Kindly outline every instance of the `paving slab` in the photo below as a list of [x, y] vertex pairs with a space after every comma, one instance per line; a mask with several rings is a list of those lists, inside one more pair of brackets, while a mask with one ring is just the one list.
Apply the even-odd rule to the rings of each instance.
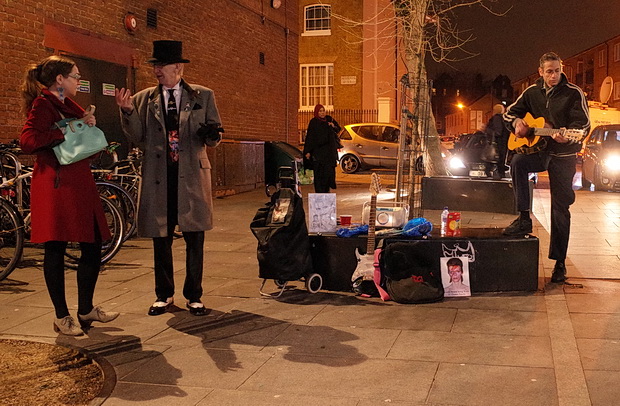
[[107, 406], [125, 406], [129, 404], [139, 406], [169, 406], [172, 404], [179, 406], [184, 405], [197, 405], [202, 400], [206, 398], [213, 390], [199, 387], [188, 387], [177, 385], [158, 385], [120, 382], [115, 387], [113, 395], [108, 398], [104, 404]]
[[240, 386], [273, 356], [258, 352], [237, 351], [214, 349], [204, 349], [201, 344], [190, 348], [170, 349], [148, 361], [140, 368], [123, 377], [122, 382], [145, 383], [163, 385], [174, 385], [213, 388], [234, 389]]
[[600, 338], [614, 340], [620, 340], [620, 314], [588, 313], [571, 313], [571, 319], [576, 338]]
[[547, 316], [544, 312], [510, 311], [469, 309], [459, 309], [455, 321], [452, 331], [462, 333], [479, 333], [511, 335], [538, 336], [547, 337], [549, 334]]
[[[330, 357], [318, 357], [294, 354], [287, 354], [273, 357], [241, 386], [240, 390], [251, 390], [290, 393], [295, 394], [326, 393], [330, 396], [381, 400], [390, 399], [394, 400], [424, 402], [431, 387], [437, 367], [437, 363], [412, 361]], [[289, 374], [285, 371], [295, 371]]]
[[415, 306], [382, 303], [378, 299], [356, 306], [338, 306], [328, 305], [311, 321], [310, 325], [325, 325], [335, 327], [346, 327], [388, 329], [400, 329], [446, 331], [450, 331], [452, 327], [457, 311], [456, 309]]
[[436, 403], [443, 404], [468, 406], [493, 405], [513, 406], [534, 405], [554, 406], [559, 404], [557, 398], [554, 372], [553, 368], [535, 368], [483, 365], [442, 363], [439, 367], [428, 401], [432, 404]]
[[592, 406], [617, 406], [620, 398], [620, 385], [617, 384], [620, 382], [620, 372], [616, 371], [604, 371], [586, 370], [585, 374], [592, 404]]
[[620, 303], [617, 299], [617, 295], [613, 293], [602, 294], [598, 293], [572, 294], [572, 292], [566, 295], [566, 300], [570, 313], [607, 313], [620, 314]]
[[577, 343], [581, 360], [584, 370], [620, 371], [620, 346], [620, 340], [614, 339], [586, 338], [577, 339]]
[[354, 358], [386, 358], [398, 336], [402, 334], [400, 330], [393, 330], [365, 328], [358, 328], [318, 326], [291, 325], [269, 343], [269, 347], [275, 347], [280, 352], [299, 355], [305, 354], [309, 356], [324, 356]]
[[549, 337], [539, 337], [511, 336], [492, 334], [472, 334], [464, 333], [425, 331], [402, 331], [389, 352], [388, 358], [395, 359], [458, 363], [553, 368], [553, 362]]
[[213, 405], [224, 406], [253, 405], [251, 406], [288, 406], [311, 405], [334, 406], [359, 406], [358, 399], [330, 397], [323, 394], [313, 395], [312, 393], [305, 395], [292, 394], [277, 392], [271, 392], [215, 389], [206, 396], [197, 406], [209, 406]]

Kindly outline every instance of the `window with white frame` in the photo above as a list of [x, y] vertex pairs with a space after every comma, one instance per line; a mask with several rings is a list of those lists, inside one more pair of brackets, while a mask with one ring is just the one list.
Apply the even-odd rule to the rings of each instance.
[[607, 59], [606, 53], [606, 49], [603, 49], [598, 52], [598, 67], [604, 67], [606, 64], [606, 57]]
[[614, 60], [615, 62], [620, 61], [620, 43], [616, 43], [615, 45], [614, 43]]
[[331, 35], [331, 5], [315, 4], [304, 7], [304, 31], [301, 35]]
[[614, 91], [614, 100], [620, 100], [620, 86], [615, 86], [613, 87]]
[[309, 65], [300, 65], [300, 109], [305, 110], [313, 109], [316, 104], [320, 104], [324, 105], [326, 109], [333, 109], [333, 97], [334, 81], [333, 64]]

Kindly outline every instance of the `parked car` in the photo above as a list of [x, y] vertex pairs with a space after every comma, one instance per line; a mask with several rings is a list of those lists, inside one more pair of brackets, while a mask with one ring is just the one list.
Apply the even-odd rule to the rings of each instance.
[[[355, 124], [345, 125], [339, 134], [340, 141], [343, 146], [338, 152], [340, 167], [344, 173], [354, 173], [361, 169], [383, 168], [390, 169], [395, 169], [397, 166], [400, 130], [398, 126], [393, 124], [379, 123], [361, 123]], [[450, 153], [444, 146], [441, 146], [442, 155], [446, 160]], [[416, 162], [416, 168], [423, 168], [422, 158], [420, 155]]]
[[394, 125], [382, 123], [361, 123], [355, 124], [345, 125], [339, 135], [343, 148], [339, 150], [339, 160], [341, 169], [345, 173], [353, 173], [363, 168], [365, 169], [381, 167], [386, 168], [396, 168], [399, 143], [399, 139], [400, 129]]
[[484, 149], [488, 144], [487, 135], [482, 132], [461, 135], [458, 142], [455, 143], [455, 148], [448, 164], [448, 169], [452, 175], [459, 176], [466, 176], [478, 178], [493, 178], [500, 179], [497, 170], [497, 164], [484, 161], [481, 156]]
[[611, 190], [620, 191], [620, 124], [597, 126], [591, 133], [586, 142], [583, 150], [582, 175], [582, 187], [589, 188], [593, 183], [596, 190]]
[[443, 146], [450, 150], [454, 149], [456, 140], [456, 136], [448, 136], [444, 135], [440, 137], [440, 140]]

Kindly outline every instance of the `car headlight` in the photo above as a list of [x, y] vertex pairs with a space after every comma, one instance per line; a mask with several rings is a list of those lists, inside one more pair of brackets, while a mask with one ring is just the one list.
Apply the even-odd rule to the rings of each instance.
[[450, 168], [455, 169], [462, 169], [466, 168], [466, 167], [461, 159], [457, 157], [452, 157], [449, 162], [449, 164]]
[[620, 169], [620, 156], [618, 155], [614, 155], [607, 157], [604, 162], [605, 167], [609, 170], [614, 171], [619, 171]]

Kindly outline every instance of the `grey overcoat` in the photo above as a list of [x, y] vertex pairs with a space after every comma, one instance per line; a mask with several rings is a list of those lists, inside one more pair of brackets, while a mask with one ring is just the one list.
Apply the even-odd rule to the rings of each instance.
[[[190, 85], [181, 80], [182, 92], [180, 104], [179, 129], [178, 225], [181, 231], [204, 231], [212, 228], [212, 214], [211, 165], [206, 151], [205, 141], [195, 134], [202, 123], [220, 125], [221, 121], [212, 89], [197, 85]], [[121, 112], [121, 125], [128, 139], [138, 145], [144, 152], [142, 171], [142, 183], [140, 205], [138, 215], [138, 235], [145, 237], [163, 237], [167, 235], [167, 141], [160, 86], [144, 89], [135, 94], [133, 99], [134, 111], [128, 115]], [[220, 140], [206, 142], [209, 147], [217, 146]]]

